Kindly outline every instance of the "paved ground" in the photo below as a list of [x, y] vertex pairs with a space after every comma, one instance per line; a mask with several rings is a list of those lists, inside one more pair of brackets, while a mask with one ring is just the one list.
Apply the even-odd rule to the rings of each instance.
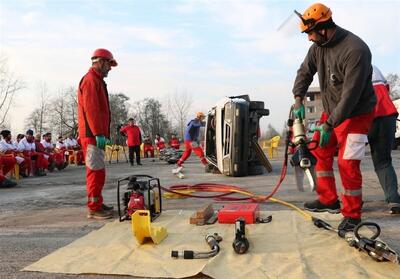
[[[85, 208], [85, 186], [84, 167], [69, 166], [66, 170], [49, 174], [45, 177], [22, 179], [17, 187], [10, 189], [0, 189], [0, 278], [128, 278], [132, 277], [91, 275], [81, 276], [27, 272], [20, 272], [19, 270], [61, 247], [66, 245], [88, 233], [101, 227], [105, 222], [87, 220]], [[175, 184], [189, 183], [212, 182], [238, 185], [252, 190], [257, 193], [269, 193], [276, 183], [280, 174], [282, 162], [282, 150], [277, 159], [271, 160], [274, 168], [273, 173], [260, 176], [237, 178], [205, 173], [195, 157], [185, 165], [186, 178], [182, 181], [171, 174], [171, 166], [159, 161], [144, 160], [143, 166], [131, 168], [127, 163], [107, 165], [107, 181], [104, 191], [105, 202], [116, 206], [116, 179], [133, 174], [148, 174], [160, 178], [163, 185], [168, 186]], [[383, 237], [395, 250], [400, 251], [400, 216], [395, 216], [388, 214], [382, 191], [373, 170], [370, 156], [367, 156], [362, 165], [364, 177], [364, 199], [363, 218], [376, 221], [381, 225], [383, 232]], [[276, 197], [296, 204], [301, 206], [304, 201], [314, 200], [314, 195], [310, 193], [299, 193], [296, 189], [290, 167], [288, 175]], [[164, 209], [194, 209], [209, 201], [201, 200], [187, 199], [183, 200], [164, 200]], [[400, 177], [400, 150], [393, 152], [394, 167]], [[270, 203], [262, 206], [263, 210], [281, 210], [282, 206]], [[336, 171], [337, 182], [341, 181]], [[205, 277], [200, 275], [194, 278], [201, 278]]]

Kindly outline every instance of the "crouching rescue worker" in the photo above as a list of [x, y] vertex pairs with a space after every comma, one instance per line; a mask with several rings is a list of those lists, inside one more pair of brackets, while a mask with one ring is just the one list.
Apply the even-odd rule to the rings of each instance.
[[[373, 111], [376, 101], [371, 79], [372, 74], [371, 55], [369, 48], [359, 37], [335, 24], [332, 19], [332, 11], [323, 4], [313, 4], [302, 14], [295, 12], [300, 18], [301, 32], [307, 34], [309, 39], [313, 43], [299, 69], [294, 83], [293, 92], [295, 99], [293, 114], [298, 118], [304, 118], [305, 114], [303, 99], [313, 79], [314, 74], [318, 73], [319, 82], [324, 110], [321, 116], [319, 124], [315, 129], [314, 139], [319, 139], [319, 146], [312, 152], [318, 159], [316, 167], [318, 199], [312, 202], [305, 202], [304, 208], [311, 211], [338, 213], [340, 209], [344, 217], [338, 228], [339, 235], [343, 237], [346, 231], [352, 231], [361, 220], [362, 186], [362, 177], [360, 169], [360, 162], [364, 155], [368, 131], [371, 125], [373, 117]], [[339, 171], [344, 190], [341, 196], [342, 208], [338, 199], [333, 169], [333, 159], [338, 146], [339, 150], [338, 157]]]
[[179, 149], [180, 147], [179, 139], [178, 139], [174, 133], [173, 135], [172, 133], [171, 138], [169, 142], [170, 147], [175, 149]]
[[184, 139], [185, 150], [181, 157], [177, 163], [177, 169], [181, 168], [184, 161], [191, 155], [192, 149], [200, 159], [203, 164], [207, 166], [207, 161], [204, 156], [204, 153], [200, 144], [199, 136], [200, 134], [200, 128], [205, 126], [205, 121], [204, 123], [205, 116], [203, 112], [198, 112], [195, 118], [191, 120], [187, 125], [185, 132]]
[[77, 94], [78, 100], [78, 129], [86, 163], [86, 175], [88, 218], [101, 219], [113, 218], [112, 206], [106, 206], [103, 202], [102, 191], [105, 181], [105, 176], [104, 149], [106, 144], [106, 140], [110, 135], [110, 111], [108, 93], [104, 80], [111, 68], [118, 65], [111, 52], [105, 49], [96, 49], [91, 57], [92, 65], [88, 72], [80, 81]]

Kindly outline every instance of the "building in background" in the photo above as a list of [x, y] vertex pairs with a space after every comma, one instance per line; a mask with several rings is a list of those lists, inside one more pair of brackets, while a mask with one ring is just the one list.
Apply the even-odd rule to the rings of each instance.
[[320, 88], [318, 87], [309, 87], [308, 92], [307, 90], [305, 101], [304, 100], [305, 112], [306, 123], [307, 130], [311, 130], [316, 124], [320, 117], [323, 111], [323, 107], [322, 102]]

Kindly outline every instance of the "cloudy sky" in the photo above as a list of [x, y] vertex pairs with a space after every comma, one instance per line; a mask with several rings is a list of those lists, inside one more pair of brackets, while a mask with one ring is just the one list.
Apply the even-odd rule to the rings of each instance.
[[[176, 92], [187, 92], [194, 98], [193, 112], [199, 110], [206, 111], [223, 96], [248, 93], [252, 99], [264, 101], [271, 114], [262, 120], [263, 127], [270, 123], [279, 130], [283, 127], [292, 98], [291, 91], [296, 72], [310, 45], [305, 35], [298, 33], [290, 23], [279, 29], [282, 23], [296, 10], [301, 12], [315, 1], [265, 1], [247, 0], [200, 1], [108, 0], [0, 0], [0, 56], [7, 58], [10, 69], [26, 81], [27, 88], [18, 94], [10, 116], [11, 127], [15, 134], [24, 130], [24, 119], [38, 104], [39, 84], [45, 82], [51, 94], [57, 94], [60, 89], [77, 85], [80, 79], [90, 66], [90, 56], [94, 49], [101, 47], [112, 51], [119, 65], [111, 71], [106, 81], [111, 92], [124, 92], [133, 102], [148, 97], [164, 99], [166, 95]], [[369, 45], [373, 55], [373, 63], [379, 66], [383, 73], [400, 73], [400, 1], [323, 1], [333, 12], [333, 18], [336, 23], [358, 35]]]

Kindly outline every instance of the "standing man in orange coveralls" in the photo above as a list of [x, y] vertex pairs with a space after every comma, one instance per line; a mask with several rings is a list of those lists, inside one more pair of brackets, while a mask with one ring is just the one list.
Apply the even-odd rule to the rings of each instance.
[[99, 219], [105, 219], [112, 218], [113, 214], [113, 206], [106, 206], [103, 202], [102, 191], [105, 181], [105, 176], [104, 149], [106, 144], [106, 140], [110, 135], [110, 120], [111, 116], [107, 86], [104, 80], [111, 68], [118, 65], [111, 52], [105, 49], [96, 49], [91, 57], [92, 65], [87, 74], [81, 79], [77, 93], [78, 101], [78, 128], [86, 163], [86, 173], [88, 218]]

